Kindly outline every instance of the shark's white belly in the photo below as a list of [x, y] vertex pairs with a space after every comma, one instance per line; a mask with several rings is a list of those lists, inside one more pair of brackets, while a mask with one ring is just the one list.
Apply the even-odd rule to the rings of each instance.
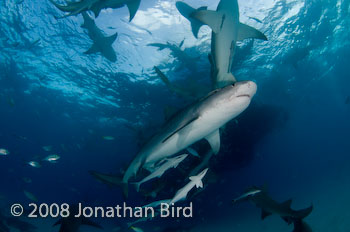
[[[218, 77], [221, 74], [227, 73], [231, 71], [230, 68], [231, 60], [233, 59], [235, 46], [237, 37], [238, 24], [233, 22], [224, 23], [222, 30], [219, 33], [215, 34], [214, 32], [214, 56], [216, 68], [218, 71]], [[226, 19], [226, 21], [233, 20], [233, 18], [231, 19]]]

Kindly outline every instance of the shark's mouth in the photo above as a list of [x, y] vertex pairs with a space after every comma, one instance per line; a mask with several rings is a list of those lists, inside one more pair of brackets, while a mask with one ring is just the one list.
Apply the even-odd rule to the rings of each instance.
[[248, 94], [241, 94], [243, 95], [238, 95], [237, 98], [242, 97], [246, 97], [250, 98], [250, 95]]

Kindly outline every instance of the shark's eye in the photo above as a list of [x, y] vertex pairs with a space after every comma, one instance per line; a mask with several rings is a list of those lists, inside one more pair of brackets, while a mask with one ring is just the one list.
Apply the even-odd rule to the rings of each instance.
[[235, 83], [232, 83], [234, 84], [230, 85], [234, 87], [235, 85]]

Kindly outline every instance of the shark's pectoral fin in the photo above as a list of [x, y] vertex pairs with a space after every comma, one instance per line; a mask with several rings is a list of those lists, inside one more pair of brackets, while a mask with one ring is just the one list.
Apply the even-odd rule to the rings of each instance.
[[133, 21], [132, 20], [136, 14], [137, 11], [139, 7], [141, 0], [135, 0], [133, 1], [132, 1], [128, 3], [127, 4], [127, 8], [128, 6], [130, 16], [129, 17], [129, 21]]
[[56, 226], [62, 224], [62, 218], [58, 220], [53, 226]]
[[273, 214], [262, 209], [261, 218], [263, 220], [267, 217]]
[[282, 217], [282, 218], [289, 226], [293, 221], [291, 217]]
[[95, 53], [100, 52], [100, 50], [98, 46], [94, 43], [86, 52], [83, 53], [87, 54], [91, 54]]
[[106, 43], [110, 44], [111, 46], [117, 38], [118, 37], [118, 33], [116, 33], [110, 36], [105, 38], [106, 39]]
[[196, 116], [192, 118], [191, 118], [188, 120], [180, 124], [178, 128], [172, 133], [161, 142], [163, 143], [165, 142], [177, 133], [181, 131], [183, 129], [190, 125], [192, 122], [196, 121], [199, 117], [200, 116]]
[[86, 218], [83, 218], [82, 220], [82, 224], [85, 225], [91, 226], [96, 228], [103, 229], [100, 225]]
[[220, 148], [220, 134], [219, 129], [215, 131], [210, 134], [206, 137], [205, 138], [209, 143], [214, 154], [217, 154], [219, 152]]
[[225, 15], [219, 12], [210, 10], [199, 10], [192, 13], [191, 16], [192, 17], [207, 25], [212, 29], [214, 33], [216, 33], [220, 32], [221, 29], [224, 21], [225, 19]]
[[260, 39], [264, 40], [268, 40], [266, 36], [261, 32], [254, 28], [245, 24], [240, 23], [239, 27], [238, 38], [237, 36], [237, 41], [239, 41], [250, 38]]

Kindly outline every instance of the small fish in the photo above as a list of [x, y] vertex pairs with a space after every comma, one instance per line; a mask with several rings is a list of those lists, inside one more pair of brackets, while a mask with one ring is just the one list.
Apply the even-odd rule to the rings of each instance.
[[200, 157], [197, 151], [190, 147], [188, 147], [187, 150], [190, 154], [196, 157], [200, 158]]
[[60, 156], [55, 154], [51, 155], [50, 155], [43, 159], [45, 161], [51, 162], [52, 163], [56, 163], [59, 158], [60, 160]]
[[0, 155], [6, 156], [4, 155], [9, 155], [10, 153], [7, 149], [1, 148], [0, 149]]
[[133, 226], [132, 226], [129, 228], [136, 232], [143, 232], [143, 230], [141, 228]]
[[33, 194], [29, 192], [24, 190], [25, 191], [23, 191], [26, 197], [30, 200], [34, 202], [37, 202], [38, 201], [37, 197]]
[[42, 149], [48, 152], [50, 152], [52, 150], [52, 146], [43, 146]]
[[40, 163], [39, 163], [35, 161], [31, 161], [27, 163], [29, 164], [29, 165], [36, 168], [40, 168], [41, 167]]
[[112, 136], [103, 136], [103, 139], [110, 141], [114, 140], [116, 139]]

